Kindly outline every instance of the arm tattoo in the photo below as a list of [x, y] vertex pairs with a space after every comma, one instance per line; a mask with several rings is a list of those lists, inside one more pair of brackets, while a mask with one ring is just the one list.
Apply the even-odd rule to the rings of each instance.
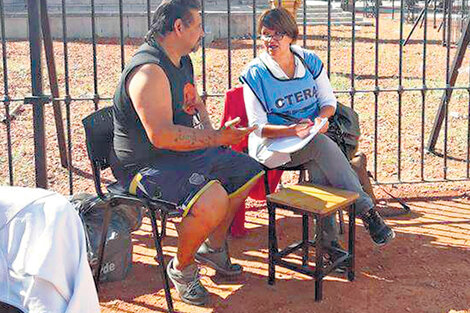
[[187, 147], [196, 148], [196, 149], [200, 148], [204, 148], [214, 146], [216, 142], [216, 137], [214, 132], [210, 131], [205, 131], [194, 129], [189, 128], [181, 129], [181, 128], [177, 130], [177, 133], [174, 139], [175, 143], [178, 143]]

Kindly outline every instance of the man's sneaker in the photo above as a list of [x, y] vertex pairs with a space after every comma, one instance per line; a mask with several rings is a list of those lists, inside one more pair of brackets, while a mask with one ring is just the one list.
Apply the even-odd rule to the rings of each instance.
[[[343, 248], [337, 240], [335, 240], [328, 244], [329, 245], [324, 245], [323, 249], [324, 248], [326, 253], [324, 257], [324, 263], [327, 267], [331, 265], [339, 259], [347, 254], [346, 250]], [[344, 264], [342, 264], [337, 267], [336, 266], [335, 272], [340, 273], [345, 273], [347, 270], [347, 266]]]
[[394, 238], [395, 234], [393, 230], [388, 226], [384, 222], [382, 218], [374, 208], [368, 211], [361, 216], [362, 221], [363, 220], [365, 228], [367, 229], [374, 243], [380, 246], [384, 245]]
[[205, 241], [203, 243], [198, 250], [195, 256], [196, 261], [202, 264], [208, 265], [216, 270], [218, 274], [226, 276], [235, 276], [241, 274], [243, 270], [242, 266], [238, 264], [232, 264], [228, 252], [228, 247], [227, 243], [221, 248], [216, 250], [211, 248]]
[[167, 267], [167, 272], [170, 279], [174, 285], [182, 301], [189, 304], [201, 306], [206, 304], [209, 298], [209, 294], [206, 288], [202, 285], [200, 281], [199, 270], [196, 264], [192, 264], [187, 267], [182, 271], [176, 270], [173, 266], [173, 258], [169, 263]]

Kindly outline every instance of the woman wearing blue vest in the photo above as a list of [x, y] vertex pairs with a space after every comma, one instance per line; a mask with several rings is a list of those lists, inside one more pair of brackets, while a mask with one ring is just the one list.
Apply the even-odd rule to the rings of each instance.
[[[373, 241], [378, 245], [384, 245], [394, 237], [394, 231], [386, 225], [375, 209], [373, 201], [363, 190], [357, 176], [351, 167], [347, 159], [336, 144], [324, 134], [328, 128], [328, 122], [304, 148], [292, 153], [274, 152], [266, 149], [270, 139], [291, 136], [306, 137], [312, 125], [324, 118], [329, 118], [335, 113], [336, 99], [322, 63], [316, 54], [293, 44], [298, 36], [298, 28], [294, 19], [284, 8], [275, 8], [262, 13], [258, 23], [258, 31], [264, 44], [265, 52], [251, 62], [243, 72], [239, 80], [244, 84], [243, 91], [249, 126], [258, 125], [257, 130], [250, 134], [248, 148], [251, 156], [269, 168], [284, 167], [295, 167], [302, 164], [307, 170], [311, 182], [341, 188], [359, 193], [360, 197], [356, 203], [356, 213], [363, 221]], [[338, 247], [338, 234], [335, 217], [326, 221], [323, 243], [325, 248]]]

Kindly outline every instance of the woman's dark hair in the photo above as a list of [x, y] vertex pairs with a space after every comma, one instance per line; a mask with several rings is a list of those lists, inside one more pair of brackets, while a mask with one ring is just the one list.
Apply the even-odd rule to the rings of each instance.
[[147, 42], [153, 39], [155, 35], [160, 36], [164, 36], [173, 30], [175, 21], [180, 18], [184, 25], [188, 26], [192, 23], [193, 19], [191, 14], [191, 10], [200, 10], [201, 6], [199, 0], [164, 0], [157, 8], [152, 17], [152, 22], [148, 32], [144, 38]]
[[262, 27], [268, 28], [277, 32], [284, 33], [295, 41], [298, 37], [299, 33], [296, 21], [295, 20], [291, 13], [284, 8], [278, 7], [266, 11], [261, 15], [258, 21], [258, 34], [261, 34]]

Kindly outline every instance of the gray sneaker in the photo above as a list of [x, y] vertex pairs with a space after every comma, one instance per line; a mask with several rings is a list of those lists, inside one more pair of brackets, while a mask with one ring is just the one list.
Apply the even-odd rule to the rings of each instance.
[[187, 267], [182, 271], [174, 269], [173, 264], [173, 258], [169, 263], [167, 267], [167, 272], [170, 279], [174, 285], [182, 301], [189, 304], [194, 305], [201, 306], [206, 304], [209, 298], [209, 294], [206, 288], [202, 285], [200, 281], [199, 270], [196, 264], [192, 264]]
[[228, 252], [228, 247], [227, 243], [221, 248], [217, 250], [212, 249], [205, 241], [203, 243], [198, 250], [195, 256], [196, 261], [202, 264], [208, 265], [216, 270], [220, 274], [226, 276], [235, 276], [241, 274], [243, 270], [242, 266], [238, 264], [232, 264]]

